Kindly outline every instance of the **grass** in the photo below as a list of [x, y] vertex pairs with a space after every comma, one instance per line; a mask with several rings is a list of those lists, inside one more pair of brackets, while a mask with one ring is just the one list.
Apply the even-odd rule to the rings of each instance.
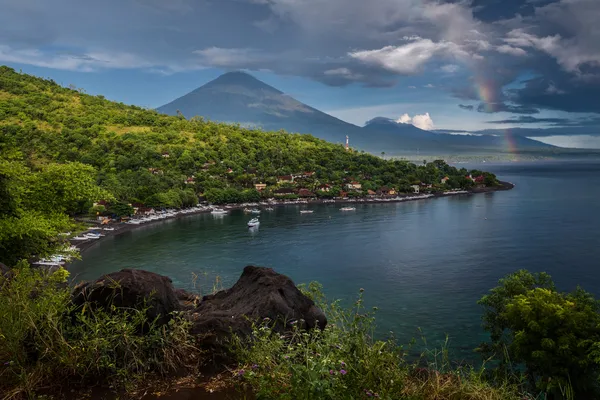
[[[114, 389], [133, 389], [135, 385], [153, 376], [168, 374], [184, 367], [197, 364], [198, 352], [189, 331], [189, 323], [177, 314], [166, 326], [157, 326], [155, 321], [147, 321], [146, 310], [124, 310], [113, 307], [110, 311], [94, 310], [90, 307], [74, 308], [70, 301], [70, 288], [66, 285], [68, 274], [63, 268], [52, 274], [33, 269], [23, 263], [14, 270], [12, 278], [8, 279], [0, 278], [0, 399], [32, 398], [39, 393], [67, 387], [74, 388], [98, 384], [108, 385]], [[151, 328], [143, 335], [139, 335], [139, 327], [146, 324]]]
[[296, 329], [294, 321], [287, 322], [292, 328], [291, 334], [281, 335], [272, 329], [273, 321], [265, 320], [255, 325], [250, 339], [234, 338], [232, 348], [240, 363], [232, 373], [232, 380], [242, 387], [250, 387], [258, 399], [355, 399], [370, 398], [393, 399], [411, 399], [520, 400], [533, 398], [523, 392], [517, 381], [489, 383], [485, 367], [455, 366], [449, 361], [447, 347], [437, 351], [424, 351], [419, 360], [410, 362], [406, 358], [406, 349], [397, 345], [394, 339], [376, 340], [373, 335], [376, 309], [366, 310], [363, 306], [362, 289], [355, 304], [351, 309], [342, 309], [337, 302], [328, 305], [317, 283], [302, 288], [325, 312], [330, 322], [324, 331], [307, 332]]

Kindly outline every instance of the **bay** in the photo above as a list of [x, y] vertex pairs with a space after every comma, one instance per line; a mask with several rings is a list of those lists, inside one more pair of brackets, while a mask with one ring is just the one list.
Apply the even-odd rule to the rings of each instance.
[[76, 280], [88, 280], [124, 268], [141, 268], [170, 276], [176, 286], [206, 294], [216, 287], [228, 287], [236, 281], [245, 265], [267, 266], [289, 276], [297, 283], [320, 282], [329, 298], [351, 304], [360, 288], [364, 288], [366, 305], [378, 307], [378, 331], [382, 335], [391, 330], [403, 342], [424, 335], [430, 343], [439, 344], [448, 334], [450, 347], [468, 358], [474, 347], [486, 337], [480, 326], [481, 308], [475, 303], [505, 275], [522, 268], [550, 273], [561, 290], [572, 290], [578, 285], [600, 296], [600, 163], [587, 161], [460, 165], [488, 170], [517, 185], [511, 191], [423, 200], [403, 203], [356, 205], [355, 212], [340, 212], [340, 205], [312, 205], [313, 214], [299, 214], [307, 206], [288, 206], [262, 212], [260, 229], [253, 233], [244, 225], [252, 217], [237, 211], [221, 218], [206, 214], [165, 221], [102, 240], [84, 253], [83, 260], [73, 263], [69, 268]]

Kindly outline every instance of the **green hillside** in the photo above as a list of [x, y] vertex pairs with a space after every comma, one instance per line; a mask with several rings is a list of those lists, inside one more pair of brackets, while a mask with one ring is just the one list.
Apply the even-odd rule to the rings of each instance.
[[[343, 146], [329, 143], [311, 136], [246, 129], [236, 126], [161, 114], [154, 111], [110, 101], [59, 85], [55, 82], [19, 73], [8, 67], [0, 67], [0, 189], [6, 193], [6, 202], [0, 223], [4, 225], [0, 261], [14, 263], [19, 257], [33, 255], [51, 237], [68, 226], [65, 216], [86, 213], [96, 200], [109, 200], [109, 213], [119, 213], [132, 202], [155, 207], [179, 207], [196, 204], [199, 195], [214, 203], [251, 201], [270, 196], [283, 186], [290, 189], [289, 197], [295, 197], [300, 188], [322, 196], [337, 196], [348, 182], [358, 181], [362, 188], [349, 194], [357, 196], [386, 187], [401, 192], [411, 191], [410, 185], [421, 182], [433, 185], [432, 190], [465, 187], [473, 183], [464, 177], [469, 172], [451, 167], [440, 161], [417, 166], [406, 161], [386, 160], [369, 154], [346, 151]], [[39, 225], [39, 237], [27, 246], [16, 244], [34, 232], [29, 225], [21, 226], [28, 217]], [[293, 183], [278, 183], [278, 176], [311, 173]], [[266, 183], [267, 189], [260, 193], [255, 188], [255, 183]], [[325, 184], [332, 186], [328, 192], [318, 192], [318, 187]], [[450, 178], [446, 185], [440, 185], [440, 179], [446, 176]], [[492, 175], [486, 175], [488, 183], [496, 180]]]

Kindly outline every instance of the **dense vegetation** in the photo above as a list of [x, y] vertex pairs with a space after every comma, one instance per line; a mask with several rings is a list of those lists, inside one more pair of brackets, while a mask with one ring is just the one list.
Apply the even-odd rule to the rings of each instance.
[[[14, 265], [17, 260], [34, 255], [33, 248], [45, 250], [41, 244], [53, 240], [56, 234], [67, 227], [68, 219], [64, 216], [87, 212], [97, 200], [109, 200], [108, 210], [104, 205], [93, 210], [118, 215], [131, 213], [130, 203], [154, 207], [181, 207], [197, 204], [199, 194], [216, 203], [253, 201], [272, 196], [275, 189], [283, 187], [303, 188], [322, 196], [337, 196], [347, 182], [358, 181], [363, 186], [350, 194], [359, 195], [386, 187], [399, 192], [412, 192], [410, 185], [422, 183], [432, 185], [430, 190], [471, 187], [474, 183], [467, 175], [482, 176], [486, 185], [496, 184], [495, 176], [477, 171], [458, 170], [439, 160], [418, 166], [402, 160], [384, 160], [369, 154], [353, 152], [310, 136], [245, 129], [238, 126], [208, 122], [201, 119], [166, 116], [153, 111], [110, 101], [59, 85], [52, 81], [18, 73], [7, 67], [0, 67], [0, 191], [2, 195], [0, 261]], [[315, 172], [292, 182], [278, 183], [278, 176]], [[268, 187], [260, 193], [255, 188], [255, 183], [265, 183]], [[317, 191], [320, 184], [332, 185], [330, 191]], [[443, 185], [440, 180], [447, 176], [449, 180]]]
[[[185, 321], [176, 317], [169, 327], [154, 327], [143, 311], [109, 312], [72, 307], [64, 269], [52, 274], [30, 269], [24, 259], [47, 255], [64, 243], [59, 233], [76, 228], [71, 216], [105, 209], [93, 202], [105, 199], [109, 214], [125, 215], [131, 212], [131, 202], [156, 207], [181, 207], [197, 203], [200, 194], [215, 202], [254, 201], [273, 194], [273, 189], [300, 186], [314, 191], [322, 184], [331, 184], [332, 190], [319, 196], [337, 196], [347, 182], [358, 181], [362, 186], [355, 196], [385, 186], [406, 193], [414, 183], [433, 191], [469, 187], [475, 183], [466, 175], [480, 176], [482, 185], [496, 185], [495, 176], [477, 171], [457, 170], [438, 160], [418, 166], [401, 160], [385, 160], [318, 140], [311, 136], [243, 129], [236, 126], [166, 116], [136, 107], [119, 104], [0, 66], [0, 262], [16, 267], [6, 275], [0, 273], [0, 392], [8, 398], [30, 396], [49, 386], [66, 382], [107, 382], [123, 386], [154, 373], [167, 373], [190, 361], [196, 353]], [[289, 336], [275, 335], [267, 320], [256, 327], [251, 343], [238, 339], [233, 345], [240, 362], [234, 380], [243, 382], [262, 398], [311, 398], [352, 399], [368, 397], [418, 399], [600, 398], [600, 303], [580, 288], [570, 293], [559, 292], [548, 275], [520, 271], [501, 280], [499, 285], [479, 301], [484, 308], [484, 326], [491, 338], [478, 349], [487, 361], [486, 368], [457, 367], [448, 363], [445, 353], [431, 353], [417, 364], [406, 362], [404, 349], [392, 340], [378, 341], [373, 336], [373, 314], [362, 309], [362, 297], [350, 311], [325, 302], [313, 285], [307, 291], [327, 313], [331, 322], [324, 332], [294, 332]], [[303, 174], [299, 181], [281, 183], [278, 175]], [[146, 335], [139, 335], [136, 328], [147, 323], [152, 327]], [[266, 183], [268, 188], [258, 193], [253, 184]]]
[[[87, 306], [77, 308], [71, 302], [71, 289], [66, 283], [68, 273], [62, 268], [53, 273], [31, 268], [25, 263], [21, 263], [6, 276], [0, 275], [0, 399], [33, 398], [43, 390], [83, 387], [101, 382], [112, 387], [131, 387], [151, 375], [170, 373], [194, 362], [199, 354], [189, 331], [189, 323], [177, 316], [166, 326], [160, 327], [148, 319], [144, 309], [115, 309], [110, 312]], [[139, 326], [147, 326], [145, 335], [139, 335]]]

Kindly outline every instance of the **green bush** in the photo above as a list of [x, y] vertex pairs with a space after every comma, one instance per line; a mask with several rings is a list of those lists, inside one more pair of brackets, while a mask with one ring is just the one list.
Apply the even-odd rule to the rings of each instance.
[[364, 398], [401, 399], [472, 399], [493, 400], [529, 399], [520, 393], [517, 385], [503, 383], [493, 387], [483, 379], [483, 370], [476, 370], [469, 367], [451, 368], [447, 358], [447, 352], [425, 353], [419, 362], [411, 363], [406, 360], [404, 349], [396, 344], [394, 340], [376, 340], [373, 335], [375, 309], [370, 311], [363, 307], [362, 291], [352, 309], [342, 309], [337, 302], [326, 304], [319, 285], [311, 284], [305, 290], [327, 314], [329, 323], [325, 330], [303, 331], [295, 327], [295, 321], [287, 321], [293, 327], [291, 334], [281, 335], [272, 329], [273, 321], [267, 320], [255, 325], [250, 339], [235, 338], [232, 347], [240, 362], [231, 379], [250, 387], [258, 399], [359, 399]]
[[[0, 278], [0, 393], [5, 393], [7, 398], [19, 398], [33, 395], [40, 389], [47, 389], [59, 384], [109, 384], [113, 387], [127, 387], [152, 374], [165, 374], [191, 361], [197, 354], [189, 333], [189, 323], [176, 315], [167, 326], [159, 327], [146, 319], [146, 310], [129, 310], [125, 312], [114, 308], [110, 312], [93, 309], [85, 305], [80, 309], [75, 309], [70, 302], [70, 290], [66, 284], [68, 273], [63, 269], [50, 273], [31, 268], [22, 262], [13, 272], [9, 279]], [[138, 334], [138, 326], [148, 324], [151, 328], [143, 336]]]
[[522, 270], [500, 280], [500, 284], [478, 302], [485, 307], [484, 326], [490, 333], [491, 342], [483, 344], [480, 349], [486, 356], [500, 359], [499, 373], [518, 370], [523, 366], [532, 387], [560, 398], [599, 398], [600, 366], [600, 303], [590, 294], [578, 287], [573, 293], [564, 293], [557, 291], [551, 277], [546, 273], [535, 274]]

